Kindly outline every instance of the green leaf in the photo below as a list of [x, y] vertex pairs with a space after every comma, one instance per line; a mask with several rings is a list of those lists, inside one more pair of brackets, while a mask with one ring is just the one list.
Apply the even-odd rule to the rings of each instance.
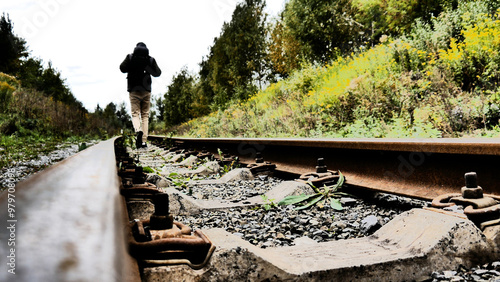
[[312, 197], [318, 195], [316, 194], [308, 195], [302, 194], [300, 195], [288, 196], [286, 197], [277, 204], [282, 205], [289, 205], [298, 203], [306, 200]]
[[342, 205], [340, 201], [336, 199], [330, 199], [330, 204], [332, 208], [339, 211], [343, 210], [343, 209]]
[[145, 167], [143, 167], [143, 172], [148, 173], [154, 173], [154, 170], [151, 168], [147, 166]]
[[341, 172], [339, 170], [339, 178], [336, 184], [332, 186], [332, 189], [335, 193], [335, 191], [343, 186], [345, 179], [345, 178]]
[[345, 182], [345, 178], [343, 174], [342, 175], [341, 171], [339, 171], [339, 179], [337, 184], [339, 187], [343, 186], [344, 182]]
[[321, 200], [324, 196], [325, 195], [318, 195], [317, 197], [310, 201], [306, 204], [302, 206], [295, 209], [296, 210], [300, 210], [305, 209], [315, 204]]

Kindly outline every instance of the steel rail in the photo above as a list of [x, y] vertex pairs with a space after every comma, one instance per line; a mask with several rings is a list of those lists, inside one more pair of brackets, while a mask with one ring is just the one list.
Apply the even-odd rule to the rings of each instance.
[[[460, 188], [464, 185], [464, 174], [472, 171], [478, 174], [478, 182], [486, 193], [500, 195], [500, 174], [497, 167], [500, 162], [500, 139], [492, 138], [452, 139], [283, 139], [231, 138], [170, 138], [172, 142], [191, 148], [200, 150], [204, 148], [210, 152], [217, 154], [218, 149], [226, 149], [230, 153], [238, 156], [245, 163], [253, 162], [257, 152], [262, 152], [264, 160], [276, 164], [279, 171], [301, 174], [314, 171], [318, 158], [324, 158], [329, 169], [342, 171], [350, 186], [360, 188], [397, 194], [425, 199], [432, 199], [443, 194], [460, 192]], [[153, 140], [161, 141], [166, 138], [162, 136], [149, 136]]]
[[[120, 182], [118, 178], [114, 147], [115, 139], [110, 139], [93, 146], [48, 168], [17, 184], [15, 188], [3, 192], [0, 197], [0, 281], [140, 281], [139, 270], [136, 263], [128, 254], [125, 234], [128, 222], [124, 200], [119, 191]], [[15, 274], [7, 272], [13, 266]], [[8, 229], [4, 226], [14, 226], [14, 229]]]

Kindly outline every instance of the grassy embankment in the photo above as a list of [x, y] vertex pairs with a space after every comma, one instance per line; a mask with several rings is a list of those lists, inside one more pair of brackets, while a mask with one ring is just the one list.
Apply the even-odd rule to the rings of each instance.
[[497, 85], [500, 75], [500, 22], [498, 14], [490, 15], [483, 12], [481, 5], [472, 3], [455, 11], [444, 13], [433, 20], [433, 26], [416, 23], [410, 35], [398, 39], [384, 38], [380, 44], [340, 58], [325, 66], [306, 65], [287, 78], [269, 86], [245, 102], [237, 102], [225, 109], [217, 111], [205, 117], [189, 121], [175, 129], [178, 135], [201, 137], [401, 137], [420, 138], [478, 136], [496, 137], [500, 135], [499, 121], [500, 115], [500, 90]]
[[84, 142], [90, 139], [94, 139], [107, 135], [99, 130], [99, 121], [91, 117], [87, 114], [46, 96], [42, 93], [28, 89], [24, 89], [21, 85], [22, 83], [12, 76], [0, 72], [0, 168], [11, 165], [17, 162], [34, 158], [38, 155], [54, 150], [59, 143], [77, 143]]

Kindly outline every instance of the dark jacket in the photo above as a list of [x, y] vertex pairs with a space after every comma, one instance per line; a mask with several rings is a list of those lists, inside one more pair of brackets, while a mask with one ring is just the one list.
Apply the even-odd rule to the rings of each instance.
[[128, 73], [127, 78], [128, 85], [127, 90], [128, 92], [137, 91], [146, 91], [151, 92], [151, 83], [152, 85], [151, 75], [157, 77], [161, 75], [161, 71], [156, 62], [154, 58], [149, 56], [149, 51], [146, 46], [146, 45], [142, 43], [138, 43], [134, 50], [132, 54], [127, 55], [123, 62], [120, 65], [120, 70], [124, 73]]

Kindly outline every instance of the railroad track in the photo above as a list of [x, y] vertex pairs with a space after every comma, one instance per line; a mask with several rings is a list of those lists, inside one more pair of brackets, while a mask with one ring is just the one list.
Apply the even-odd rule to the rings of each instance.
[[[227, 149], [229, 153], [237, 156], [245, 163], [253, 163], [257, 152], [261, 152], [264, 160], [277, 165], [277, 170], [296, 175], [311, 172], [317, 164], [318, 158], [323, 158], [329, 169], [342, 171], [350, 185], [362, 188], [431, 200], [440, 195], [459, 192], [464, 183], [464, 174], [473, 171], [477, 173], [479, 182], [487, 194], [500, 195], [499, 176], [497, 166], [500, 162], [500, 140], [494, 139], [349, 139], [249, 139], [215, 138], [211, 139], [195, 138], [171, 138], [170, 142], [184, 147], [202, 150], [203, 148], [217, 155], [218, 149]], [[165, 137], [151, 136], [152, 140], [162, 141]]]
[[[242, 277], [252, 280], [277, 279], [306, 280], [345, 279], [370, 281], [388, 278], [395, 280], [413, 280], [432, 270], [443, 269], [458, 264], [471, 265], [496, 256], [498, 252], [497, 227], [491, 226], [482, 231], [463, 216], [451, 216], [428, 210], [414, 210], [389, 223], [372, 236], [364, 238], [285, 248], [259, 249], [219, 229], [204, 231], [197, 242], [214, 244], [207, 260], [179, 266], [146, 267], [128, 254], [127, 248], [131, 244], [122, 233], [130, 235], [137, 225], [131, 225], [128, 215], [131, 211], [122, 195], [124, 175], [120, 179], [114, 138], [89, 148], [5, 191], [0, 196], [0, 221], [8, 227], [0, 229], [0, 280], [19, 281], [91, 280], [104, 281], [139, 281], [141, 273], [143, 279], [170, 279], [182, 277], [220, 279]], [[316, 170], [318, 158], [323, 158], [328, 169], [342, 171], [350, 188], [366, 191], [381, 191], [424, 199], [432, 199], [440, 195], [459, 192], [464, 185], [464, 173], [474, 171], [478, 176], [478, 182], [487, 194], [499, 195], [496, 168], [500, 155], [500, 145], [491, 139], [479, 140], [357, 140], [217, 139], [172, 138], [167, 140], [160, 136], [151, 136], [153, 142], [181, 146], [186, 150], [193, 149], [206, 150], [215, 154], [221, 149], [232, 155], [237, 155], [242, 163], [253, 163], [259, 151], [265, 160], [276, 165], [276, 174], [291, 178]], [[186, 197], [170, 193], [170, 205], [174, 207], [178, 200], [181, 210]], [[198, 212], [218, 203], [197, 206]], [[228, 261], [232, 259], [240, 264], [230, 264], [233, 269], [228, 272]], [[192, 267], [206, 270], [191, 273]], [[185, 232], [185, 226], [174, 224]]]

